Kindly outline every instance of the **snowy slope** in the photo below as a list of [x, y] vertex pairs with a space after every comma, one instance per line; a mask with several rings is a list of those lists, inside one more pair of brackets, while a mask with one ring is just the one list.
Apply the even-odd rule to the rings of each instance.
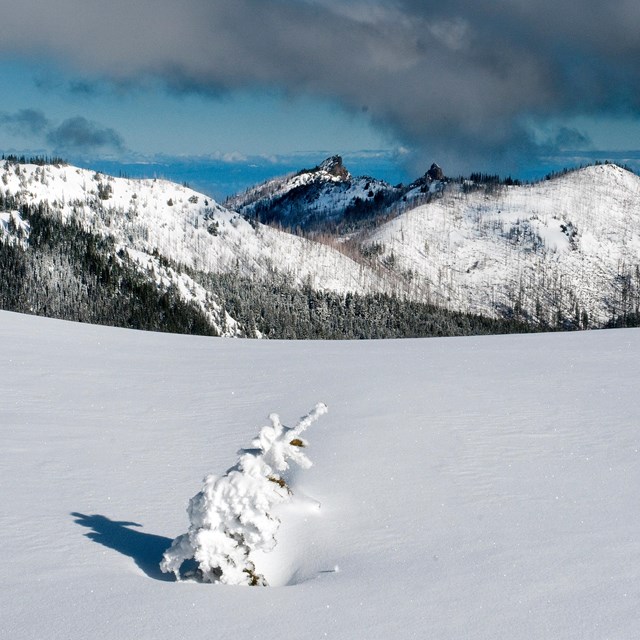
[[[229, 202], [248, 215], [292, 227], [319, 224], [323, 221], [341, 222], [375, 219], [382, 226], [361, 225], [356, 235], [350, 228], [341, 241], [360, 247], [364, 264], [377, 264], [389, 282], [396, 278], [395, 289], [414, 299], [428, 301], [454, 309], [493, 316], [514, 315], [536, 323], [577, 327], [599, 326], [613, 318], [640, 310], [640, 178], [616, 165], [593, 166], [532, 185], [516, 186], [442, 182], [440, 169], [435, 164], [425, 176], [408, 187], [398, 188], [343, 176], [335, 176], [320, 168], [267, 183]], [[355, 214], [356, 199], [361, 209]]]
[[[238, 328], [216, 295], [196, 282], [193, 271], [208, 273], [232, 272], [256, 280], [283, 277], [291, 284], [344, 293], [394, 292], [415, 300], [496, 317], [512, 316], [549, 326], [593, 327], [640, 309], [640, 178], [614, 165], [593, 166], [550, 180], [527, 186], [492, 186], [488, 192], [482, 185], [450, 183], [425, 178], [406, 188], [406, 199], [390, 205], [394, 217], [376, 228], [362, 228], [356, 233], [323, 237], [325, 245], [252, 221], [183, 186], [159, 180], [114, 178], [69, 166], [4, 165], [0, 171], [0, 195], [15, 206], [13, 211], [0, 213], [0, 240], [28, 246], [29, 225], [19, 212], [21, 204], [46, 205], [49, 214], [65, 221], [75, 221], [94, 234], [110, 236], [141, 272], [166, 287], [173, 283], [184, 299], [195, 302], [214, 326], [228, 335], [236, 335]], [[313, 202], [294, 201], [304, 214], [313, 216], [326, 209], [339, 217], [353, 197], [375, 200], [378, 186], [352, 178], [342, 164], [330, 159], [311, 173], [294, 176], [290, 183], [315, 184]]]
[[[342, 343], [230, 341], [100, 328], [1, 312], [0, 317], [0, 381], [4, 398], [0, 411], [3, 578], [0, 585], [3, 636], [15, 640], [41, 638], [174, 640], [181, 637], [277, 640], [283, 638], [471, 638], [475, 640], [636, 638], [640, 597], [637, 487], [640, 483], [637, 389], [639, 330], [499, 337]], [[162, 552], [187, 525], [186, 505], [207, 472], [222, 474], [235, 461], [237, 448], [248, 444], [274, 410], [290, 425], [322, 399], [330, 411], [306, 432], [313, 467], [289, 478], [297, 500], [283, 516], [278, 546], [261, 567], [276, 587], [254, 588], [166, 581], [157, 568]]]
[[365, 292], [387, 287], [377, 276], [341, 253], [323, 245], [255, 223], [251, 225], [239, 215], [221, 206], [206, 196], [181, 185], [161, 180], [137, 180], [110, 177], [71, 166], [54, 166], [18, 165], [6, 162], [0, 172], [0, 188], [7, 198], [14, 197], [18, 203], [37, 205], [45, 202], [52, 214], [63, 220], [76, 220], [89, 231], [114, 237], [121, 248], [126, 249], [146, 270], [153, 264], [156, 271], [162, 272], [161, 264], [155, 259], [159, 255], [192, 269], [207, 272], [235, 271], [257, 279], [273, 272], [285, 274], [296, 284], [308, 283], [321, 290]]
[[296, 189], [315, 183], [341, 184], [349, 181], [353, 177], [342, 164], [342, 160], [338, 155], [327, 159], [313, 169], [305, 170], [272, 179], [248, 189], [244, 193], [233, 196], [228, 199], [227, 204], [234, 210], [240, 210], [249, 204], [266, 197], [274, 198], [281, 197]]
[[396, 270], [412, 273], [416, 297], [427, 296], [437, 303], [491, 315], [519, 307], [528, 318], [554, 324], [558, 313], [582, 326], [584, 318], [591, 324], [604, 322], [624, 310], [637, 311], [640, 300], [640, 178], [612, 164], [585, 168], [551, 180], [525, 186], [498, 187], [487, 193], [482, 189], [468, 192], [453, 184], [442, 197], [397, 217], [362, 239], [365, 244], [383, 246], [380, 259], [388, 264], [391, 256]]

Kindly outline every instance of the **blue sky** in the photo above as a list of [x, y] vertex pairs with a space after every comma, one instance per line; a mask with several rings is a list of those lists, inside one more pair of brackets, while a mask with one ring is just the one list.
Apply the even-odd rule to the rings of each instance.
[[[353, 149], [391, 148], [393, 141], [371, 125], [365, 116], [347, 111], [335, 102], [303, 96], [288, 96], [275, 90], [239, 90], [217, 94], [172, 91], [157, 80], [150, 79], [139, 84], [117, 85], [103, 80], [75, 74], [59, 65], [16, 59], [0, 61], [0, 88], [3, 94], [2, 111], [10, 114], [25, 109], [38, 110], [55, 123], [79, 116], [90, 119], [101, 127], [110, 127], [122, 137], [126, 150], [132, 154], [149, 155], [156, 154], [193, 155], [213, 153], [233, 155], [286, 154], [315, 149], [339, 148], [345, 140]], [[25, 134], [5, 129], [3, 134], [6, 141], [24, 144]], [[105, 154], [116, 150], [106, 148], [101, 151]]]
[[[275, 89], [242, 89], [222, 94], [176, 91], [154, 78], [138, 84], [116, 84], [102, 78], [92, 78], [50, 62], [12, 58], [0, 60], [0, 90], [4, 96], [0, 113], [0, 151], [5, 153], [58, 155], [73, 162], [112, 172], [121, 171], [133, 176], [160, 175], [197, 186], [220, 198], [267, 178], [317, 164], [327, 155], [341, 153], [355, 171], [374, 174], [395, 183], [411, 178], [403, 159], [408, 150], [383, 128], [373, 126], [366, 114], [347, 110], [336, 101], [286, 94]], [[101, 144], [81, 139], [52, 139], [50, 130], [81, 117], [95, 132], [112, 131]], [[40, 131], [26, 126], [25, 119], [29, 115], [42, 117], [48, 123]]]
[[626, 0], [616, 0], [608, 7], [591, 0], [580, 0], [568, 7], [546, 0], [515, 3], [504, 0], [397, 1], [277, 0], [267, 4], [252, 0], [185, 0], [179, 6], [168, 0], [114, 0], [106, 5], [98, 0], [24, 0], [6, 8], [0, 28], [0, 151], [7, 153], [41, 153], [61, 155], [73, 162], [140, 175], [146, 171], [188, 181], [218, 197], [264, 178], [319, 163], [327, 154], [341, 153], [352, 173], [367, 173], [395, 182], [413, 180], [437, 160], [450, 176], [477, 170], [530, 179], [564, 166], [610, 157], [640, 168], [640, 38], [640, 6]]

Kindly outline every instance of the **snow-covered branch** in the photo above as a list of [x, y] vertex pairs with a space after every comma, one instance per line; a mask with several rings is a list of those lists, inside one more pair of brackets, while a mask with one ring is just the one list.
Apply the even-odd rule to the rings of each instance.
[[280, 522], [271, 512], [275, 505], [290, 500], [291, 490], [280, 474], [288, 469], [290, 460], [305, 469], [312, 464], [303, 450], [308, 444], [300, 435], [328, 409], [324, 403], [318, 403], [312, 411], [301, 419], [295, 427], [289, 428], [282, 424], [277, 414], [270, 414], [270, 425], [264, 426], [252, 444], [252, 449], [243, 450], [235, 466], [222, 477], [210, 475], [205, 478], [202, 490], [191, 499], [187, 511], [191, 522], [188, 532], [176, 538], [164, 555], [160, 566], [163, 572], [172, 572], [179, 579], [184, 561], [195, 560], [198, 569], [191, 576], [201, 581], [240, 585], [267, 585], [266, 579], [256, 571], [252, 558], [253, 551], [270, 552], [276, 545], [276, 535]]

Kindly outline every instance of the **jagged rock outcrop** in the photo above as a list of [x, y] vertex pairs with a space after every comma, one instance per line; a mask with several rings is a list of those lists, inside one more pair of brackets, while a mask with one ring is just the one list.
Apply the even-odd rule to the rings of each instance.
[[433, 181], [442, 181], [444, 178], [444, 174], [442, 169], [437, 163], [433, 163], [430, 168], [426, 173], [426, 177], [427, 177]]
[[323, 171], [335, 177], [345, 180], [350, 180], [351, 175], [344, 165], [341, 155], [335, 155], [326, 159], [318, 166], [318, 170]]
[[306, 231], [334, 231], [338, 228], [353, 228], [378, 216], [403, 196], [403, 191], [384, 182], [367, 176], [353, 177], [344, 165], [341, 155], [333, 155], [311, 169], [304, 169], [295, 174], [274, 179], [227, 200], [225, 205], [246, 217], [268, 224], [276, 224], [290, 230], [302, 229]]

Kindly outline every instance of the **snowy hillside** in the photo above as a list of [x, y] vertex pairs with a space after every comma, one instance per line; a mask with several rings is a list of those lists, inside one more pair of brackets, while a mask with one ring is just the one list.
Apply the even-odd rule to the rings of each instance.
[[616, 165], [592, 166], [531, 185], [503, 184], [489, 180], [446, 181], [435, 163], [424, 177], [405, 187], [366, 183], [347, 174], [333, 175], [321, 168], [270, 182], [230, 201], [247, 215], [290, 227], [322, 228], [319, 221], [333, 221], [339, 241], [367, 266], [376, 266], [390, 283], [396, 277], [395, 290], [415, 300], [428, 301], [453, 309], [499, 317], [517, 317], [541, 326], [584, 327], [598, 326], [640, 312], [640, 178]]
[[209, 198], [186, 187], [162, 180], [136, 180], [113, 177], [69, 166], [12, 165], [6, 162], [0, 178], [5, 196], [30, 204], [46, 203], [52, 212], [63, 220], [76, 219], [90, 231], [114, 236], [124, 249], [145, 254], [140, 260], [145, 261], [156, 252], [194, 270], [219, 271], [236, 268], [249, 275], [258, 277], [274, 270], [288, 274], [299, 282], [309, 280], [318, 287], [336, 290], [367, 290], [376, 279], [368, 275], [363, 276], [361, 268], [343, 255], [319, 244], [257, 224], [251, 225], [238, 214], [223, 207]]
[[242, 217], [189, 188], [161, 180], [135, 180], [111, 177], [66, 165], [41, 165], [6, 162], [0, 171], [0, 195], [4, 211], [0, 218], [0, 241], [29, 245], [29, 226], [22, 213], [24, 205], [66, 224], [72, 223], [96, 236], [112, 238], [120, 260], [124, 255], [141, 272], [162, 286], [173, 285], [183, 298], [198, 305], [218, 331], [235, 335], [234, 320], [225, 313], [220, 300], [192, 277], [191, 272], [212, 273], [231, 272], [254, 280], [267, 279], [276, 274], [299, 286], [305, 284], [315, 289], [343, 292], [391, 291], [395, 285], [384, 281], [375, 273], [329, 247], [256, 223], [251, 224]]
[[[14, 640], [41, 638], [174, 640], [178, 638], [307, 639], [471, 638], [475, 640], [636, 638], [640, 597], [637, 488], [640, 483], [637, 388], [640, 331], [634, 330], [475, 338], [366, 342], [288, 342], [230, 341], [104, 328], [0, 312], [0, 379], [4, 400], [0, 412], [3, 576], [0, 587], [3, 635]], [[185, 508], [206, 473], [224, 474], [275, 410], [289, 426], [322, 399], [330, 412], [306, 432], [313, 466], [288, 477], [295, 499], [282, 513], [277, 548], [263, 558], [261, 569], [273, 587], [241, 587], [172, 581], [158, 570], [163, 551], [189, 525]]]
[[[379, 294], [394, 295], [413, 304], [430, 304], [452, 311], [525, 322], [534, 326], [574, 328], [598, 327], [610, 322], [633, 324], [640, 318], [640, 178], [614, 165], [593, 166], [532, 185], [519, 186], [445, 181], [437, 164], [412, 185], [397, 188], [369, 178], [353, 178], [335, 156], [311, 171], [255, 188], [241, 215], [186, 187], [165, 181], [115, 178], [65, 165], [3, 163], [0, 174], [0, 288], [4, 308], [102, 323], [119, 296], [129, 297], [117, 312], [123, 326], [163, 329], [163, 317], [181, 307], [169, 330], [189, 332], [206, 324], [214, 333], [231, 336], [273, 334], [285, 337], [337, 337], [340, 331], [352, 337], [386, 336], [388, 326], [417, 313], [413, 308], [394, 309], [395, 301], [374, 299]], [[295, 227], [307, 220], [335, 221], [335, 232], [317, 235], [318, 242], [243, 217], [247, 215]], [[379, 319], [380, 330], [352, 332], [353, 320], [377, 309], [391, 316]], [[402, 322], [404, 328], [392, 327], [391, 336], [432, 335], [432, 322]], [[162, 297], [151, 303], [158, 319], [149, 326], [127, 319], [144, 317], [135, 300]], [[88, 305], [101, 294], [94, 315], [76, 317], [70, 310]], [[287, 327], [299, 319], [310, 319], [317, 329]], [[347, 295], [370, 296], [348, 308]], [[30, 281], [19, 290], [14, 283], [24, 275]], [[141, 282], [129, 287], [133, 270]], [[65, 309], [58, 306], [60, 295], [67, 296]], [[97, 245], [100, 259], [91, 261]], [[69, 281], [74, 295], [63, 290]]]
[[427, 297], [436, 303], [487, 314], [512, 313], [553, 326], [559, 318], [575, 326], [594, 326], [626, 313], [637, 313], [640, 306], [640, 178], [614, 164], [588, 167], [557, 178], [525, 186], [450, 185], [443, 196], [399, 216], [361, 239], [362, 244], [376, 249], [381, 262], [411, 276], [415, 297]]

